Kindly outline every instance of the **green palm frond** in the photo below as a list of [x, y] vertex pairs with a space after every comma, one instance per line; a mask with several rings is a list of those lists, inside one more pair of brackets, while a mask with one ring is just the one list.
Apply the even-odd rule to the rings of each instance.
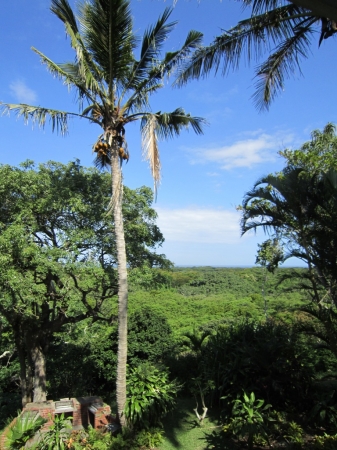
[[50, 73], [54, 76], [62, 80], [65, 85], [70, 89], [71, 88], [76, 87], [78, 91], [78, 101], [84, 97], [90, 101], [94, 101], [91, 95], [91, 86], [87, 87], [85, 82], [80, 75], [78, 65], [69, 63], [61, 64], [55, 63], [39, 51], [32, 46], [32, 50], [40, 56], [42, 63], [46, 65]]
[[154, 26], [145, 31], [141, 46], [141, 52], [139, 61], [136, 61], [134, 67], [132, 75], [131, 73], [130, 82], [126, 87], [136, 85], [136, 86], [146, 78], [147, 78], [148, 74], [158, 57], [162, 48], [162, 46], [171, 31], [176, 24], [176, 22], [167, 23], [173, 9], [171, 8], [166, 8]]
[[170, 113], [162, 113], [160, 112], [156, 113], [157, 127], [157, 131], [159, 138], [165, 139], [170, 138], [177, 136], [184, 130], [189, 129], [190, 126], [196, 134], [203, 134], [203, 126], [207, 124], [204, 118], [197, 117], [193, 117], [189, 114], [185, 112], [182, 108], [178, 108]]
[[230, 67], [237, 69], [241, 58], [246, 59], [248, 62], [257, 60], [265, 53], [269, 38], [273, 44], [279, 43], [282, 39], [290, 37], [293, 33], [293, 27], [299, 23], [299, 18], [294, 19], [290, 19], [296, 11], [298, 13], [298, 8], [293, 5], [288, 5], [266, 13], [239, 22], [237, 26], [223, 33], [214, 40], [209, 46], [199, 48], [190, 60], [183, 66], [178, 78], [176, 84], [180, 85], [186, 83], [189, 79], [198, 78], [205, 76], [213, 70], [218, 71], [221, 63], [224, 75]]
[[209, 46], [197, 48], [192, 57], [181, 66], [175, 85], [181, 86], [191, 79], [198, 79], [206, 76], [213, 71], [216, 73], [221, 69], [223, 76], [231, 69], [237, 70], [242, 59], [248, 62], [258, 62], [267, 51], [271, 54], [266, 61], [257, 67], [257, 89], [253, 97], [258, 108], [267, 108], [279, 91], [283, 89], [284, 79], [289, 77], [294, 73], [294, 69], [300, 69], [299, 62], [301, 58], [306, 57], [309, 52], [310, 37], [319, 18], [313, 16], [311, 12], [304, 8], [286, 1], [262, 0], [250, 1], [242, 1], [247, 6], [252, 8], [251, 16], [247, 19], [241, 21], [234, 27], [218, 36]]
[[[127, 114], [135, 114], [141, 111], [147, 111], [150, 109], [149, 98], [150, 96], [163, 87], [163, 82], [158, 82], [157, 78], [150, 81], [146, 79], [140, 89], [135, 91], [127, 100], [123, 107]], [[122, 98], [119, 99], [122, 100]]]
[[159, 88], [163, 87], [162, 80], [165, 75], [170, 75], [172, 72], [190, 52], [194, 50], [200, 46], [203, 34], [197, 31], [192, 30], [188, 34], [183, 46], [178, 51], [166, 53], [164, 59], [155, 63], [152, 61], [152, 66], [148, 67], [148, 71], [145, 78], [133, 76], [136, 69], [133, 69], [130, 83], [127, 88], [133, 88], [135, 92], [130, 96], [126, 104], [126, 108], [132, 112], [135, 112], [143, 107], [147, 108], [149, 95], [153, 94]]
[[50, 9], [52, 13], [53, 13], [66, 25], [67, 33], [69, 29], [75, 35], [79, 33], [79, 32], [75, 16], [67, 0], [51, 0], [51, 5]]
[[117, 82], [123, 86], [127, 83], [127, 77], [130, 71], [130, 65], [133, 60], [133, 50], [136, 44], [136, 39], [132, 31], [132, 17], [130, 9], [129, 2], [124, 0], [93, 0], [89, 3], [84, 3], [80, 5], [78, 18], [83, 30], [82, 34], [85, 47], [101, 70], [104, 78], [109, 87], [109, 95], [112, 96]]
[[266, 11], [273, 10], [277, 8], [281, 5], [287, 4], [290, 3], [286, 0], [242, 0], [243, 4], [244, 2], [244, 7], [251, 6], [252, 10], [252, 15], [257, 15], [262, 14]]
[[310, 41], [309, 37], [313, 31], [311, 27], [316, 20], [314, 18], [307, 26], [298, 28], [294, 35], [283, 42], [267, 60], [262, 65], [258, 67], [257, 75], [258, 81], [256, 84], [256, 90], [253, 96], [254, 101], [258, 109], [268, 109], [270, 104], [284, 87], [284, 81], [285, 77], [290, 78], [296, 70], [301, 73], [300, 62], [300, 57], [306, 58], [309, 50]]
[[62, 20], [65, 26], [66, 32], [70, 38], [72, 47], [76, 51], [78, 74], [82, 79], [82, 83], [89, 89], [99, 92], [100, 89], [103, 90], [101, 85], [102, 79], [102, 73], [92, 59], [84, 44], [76, 22], [76, 18], [67, 0], [52, 0], [51, 11], [61, 20]]
[[0, 111], [4, 114], [9, 114], [11, 110], [15, 113], [18, 118], [23, 118], [26, 124], [29, 121], [43, 128], [45, 124], [48, 117], [52, 125], [52, 130], [55, 131], [55, 130], [62, 135], [66, 135], [68, 128], [68, 116], [76, 116], [85, 118], [89, 118], [79, 114], [57, 110], [44, 108], [40, 107], [23, 104], [12, 104], [0, 103]]
[[191, 52], [196, 50], [201, 46], [203, 35], [201, 32], [195, 30], [191, 30], [188, 34], [184, 43], [180, 50], [173, 52], [166, 53], [165, 58], [160, 65], [161, 65], [162, 69], [162, 74], [166, 74], [170, 75], [171, 71], [180, 64], [181, 64], [184, 59], [189, 56]]

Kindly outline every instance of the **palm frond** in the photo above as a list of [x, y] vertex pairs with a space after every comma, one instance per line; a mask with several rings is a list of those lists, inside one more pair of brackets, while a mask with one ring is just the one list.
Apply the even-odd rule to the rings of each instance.
[[285, 77], [289, 78], [297, 71], [301, 74], [300, 61], [300, 57], [306, 58], [309, 50], [310, 41], [309, 36], [313, 31], [309, 28], [317, 19], [313, 19], [306, 27], [299, 28], [295, 31], [293, 36], [281, 44], [258, 69], [256, 77], [259, 79], [256, 85], [256, 91], [253, 96], [254, 102], [259, 110], [268, 109], [270, 104], [284, 87], [284, 81]]
[[100, 154], [96, 153], [96, 156], [94, 160], [94, 164], [97, 169], [101, 171], [104, 170], [105, 170], [109, 171], [111, 168], [111, 161], [110, 152], [109, 152], [105, 154]]
[[189, 79], [195, 79], [208, 75], [213, 69], [216, 73], [222, 63], [223, 75], [231, 68], [237, 69], [241, 59], [245, 59], [248, 63], [252, 60], [256, 61], [263, 55], [268, 47], [269, 43], [276, 45], [293, 35], [293, 27], [297, 25], [303, 19], [301, 14], [294, 17], [294, 12], [298, 11], [297, 7], [291, 4], [287, 5], [241, 21], [233, 28], [224, 32], [213, 41], [209, 46], [199, 48], [194, 54], [182, 67], [176, 82], [179, 85], [185, 84]]
[[76, 34], [79, 32], [75, 16], [67, 0], [51, 0], [51, 5], [50, 9], [63, 23], [68, 25], [70, 27], [74, 34]]
[[2, 111], [2, 114], [9, 114], [11, 110], [15, 113], [18, 118], [22, 117], [25, 123], [31, 122], [43, 128], [44, 128], [47, 119], [49, 119], [52, 125], [52, 130], [55, 131], [55, 130], [62, 135], [66, 135], [68, 128], [68, 116], [74, 116], [83, 117], [88, 119], [88, 117], [79, 114], [57, 110], [50, 109], [34, 106], [23, 104], [12, 104], [0, 103], [0, 111]]
[[156, 198], [157, 188], [160, 182], [161, 174], [161, 165], [160, 161], [158, 144], [157, 131], [157, 116], [154, 114], [147, 114], [142, 120], [142, 143], [143, 155], [144, 159], [148, 161], [150, 166], [152, 177], [154, 181], [154, 190], [155, 196]]
[[201, 32], [195, 30], [191, 30], [188, 34], [184, 43], [182, 47], [178, 51], [166, 53], [165, 58], [160, 64], [162, 68], [161, 71], [163, 75], [170, 75], [173, 69], [177, 67], [185, 59], [189, 56], [191, 52], [196, 50], [201, 47], [203, 35]]
[[[127, 114], [132, 114], [136, 113], [140, 111], [146, 111], [150, 109], [149, 100], [150, 95], [151, 95], [163, 87], [163, 83], [159, 82], [156, 79], [152, 80], [144, 80], [143, 86], [136, 90], [127, 100], [123, 107]], [[122, 100], [122, 98], [119, 99]]]
[[[163, 86], [161, 81], [165, 75], [170, 75], [174, 68], [178, 67], [182, 60], [192, 51], [199, 47], [203, 36], [200, 32], [192, 30], [188, 34], [183, 46], [178, 50], [174, 52], [167, 52], [163, 60], [155, 62], [154, 60], [151, 67], [149, 67], [145, 77], [145, 72], [141, 77], [131, 76], [130, 83], [127, 88], [133, 88], [134, 92], [127, 102], [126, 107], [135, 112], [137, 109], [148, 105], [148, 99], [149, 95], [154, 93], [157, 89]], [[133, 74], [137, 71], [133, 68], [132, 72]]]
[[133, 74], [129, 83], [133, 85], [133, 80], [136, 79], [143, 80], [151, 69], [154, 61], [156, 61], [161, 50], [164, 42], [167, 39], [168, 35], [176, 24], [176, 22], [167, 23], [167, 21], [172, 12], [173, 8], [165, 8], [164, 12], [159, 18], [155, 25], [145, 31], [141, 46], [140, 60], [135, 63]]
[[110, 97], [115, 89], [114, 81], [118, 79], [121, 83], [126, 82], [130, 64], [133, 60], [133, 50], [136, 44], [136, 40], [132, 31], [132, 18], [128, 0], [93, 0], [89, 3], [84, 3], [80, 5], [78, 18], [82, 28], [83, 41], [93, 60], [101, 69], [103, 76], [109, 87]]
[[66, 31], [71, 40], [72, 49], [76, 50], [78, 74], [82, 79], [82, 83], [89, 89], [97, 93], [103, 90], [100, 82], [102, 79], [102, 74], [97, 66], [93, 61], [89, 53], [86, 49], [82, 39], [77, 25], [76, 18], [67, 0], [52, 0], [51, 11], [64, 23]]
[[197, 117], [193, 117], [185, 112], [182, 108], [178, 108], [170, 113], [162, 113], [160, 112], [156, 113], [157, 127], [157, 132], [159, 137], [164, 139], [171, 138], [180, 134], [182, 130], [187, 130], [191, 127], [196, 134], [203, 134], [203, 126], [207, 124], [204, 118]]
[[264, 12], [276, 9], [276, 8], [280, 7], [281, 4], [288, 4], [287, 0], [243, 0], [245, 7], [250, 6], [251, 6], [252, 14], [253, 15], [263, 14]]
[[63, 64], [59, 64], [55, 63], [37, 49], [32, 46], [32, 50], [40, 56], [42, 63], [46, 65], [49, 71], [53, 76], [58, 78], [62, 80], [65, 85], [70, 89], [73, 87], [76, 87], [78, 91], [78, 98], [86, 97], [91, 100], [92, 100], [90, 93], [83, 82], [79, 74], [78, 66], [70, 63]]

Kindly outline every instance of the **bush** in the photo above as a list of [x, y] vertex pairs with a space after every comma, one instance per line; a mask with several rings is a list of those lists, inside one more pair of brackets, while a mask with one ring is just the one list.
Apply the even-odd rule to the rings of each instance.
[[335, 450], [337, 447], [337, 434], [335, 435], [331, 435], [325, 434], [322, 436], [315, 436], [313, 447], [313, 450]]
[[23, 415], [19, 415], [16, 420], [14, 424], [10, 427], [6, 437], [5, 446], [6, 448], [14, 450], [17, 449], [22, 449], [29, 440], [33, 437], [42, 426], [47, 421], [37, 414], [38, 415], [33, 416], [28, 413], [24, 413]]
[[260, 398], [280, 408], [286, 407], [288, 409], [307, 408], [311, 406], [311, 400], [308, 394], [312, 384], [313, 369], [310, 359], [310, 352], [300, 336], [290, 327], [269, 322], [265, 323], [260, 323], [245, 321], [243, 323], [221, 328], [209, 338], [202, 350], [200, 368], [204, 379], [213, 381], [215, 387], [214, 396], [218, 398], [226, 396], [230, 402], [241, 395], [242, 389], [248, 392], [253, 392]]
[[257, 400], [253, 392], [248, 396], [244, 391], [242, 398], [238, 398], [232, 402], [232, 410], [229, 424], [224, 426], [224, 430], [226, 433], [230, 432], [237, 436], [243, 437], [247, 436], [248, 448], [252, 450], [253, 446], [254, 438], [261, 437], [268, 442], [268, 436], [267, 429], [269, 417], [268, 413], [271, 405], [267, 404], [266, 406], [264, 400]]
[[175, 404], [175, 399], [178, 387], [175, 382], [170, 382], [167, 371], [161, 371], [148, 363], [144, 363], [136, 368], [132, 369], [128, 378], [127, 397], [124, 413], [130, 426], [137, 429], [148, 429], [160, 424], [161, 420], [166, 414], [174, 408]]

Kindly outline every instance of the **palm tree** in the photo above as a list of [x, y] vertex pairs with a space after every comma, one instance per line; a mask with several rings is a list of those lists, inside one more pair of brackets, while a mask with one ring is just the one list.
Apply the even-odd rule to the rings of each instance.
[[154, 113], [150, 110], [149, 97], [163, 86], [163, 80], [188, 53], [200, 45], [202, 34], [195, 31], [189, 32], [184, 44], [178, 51], [168, 53], [160, 60], [160, 54], [164, 42], [176, 23], [168, 21], [172, 9], [167, 7], [157, 22], [144, 33], [138, 60], [134, 55], [138, 39], [132, 30], [133, 24], [128, 0], [86, 0], [79, 4], [76, 16], [66, 0], [51, 0], [51, 11], [63, 22], [72, 47], [75, 52], [75, 61], [57, 64], [39, 51], [33, 48], [52, 74], [62, 80], [65, 85], [76, 90], [80, 113], [67, 112], [22, 104], [3, 104], [2, 109], [7, 112], [12, 110], [26, 121], [30, 120], [44, 127], [47, 117], [51, 120], [52, 128], [63, 134], [67, 131], [68, 117], [73, 116], [83, 118], [99, 126], [103, 130], [93, 147], [96, 154], [96, 166], [101, 167], [110, 166], [112, 175], [112, 193], [110, 208], [114, 218], [118, 265], [118, 360], [116, 385], [118, 417], [122, 425], [126, 424], [123, 413], [126, 397], [127, 321], [127, 305], [128, 299], [127, 268], [122, 211], [122, 164], [129, 156], [125, 131], [129, 123], [140, 120], [144, 155], [149, 161], [156, 191], [160, 178], [160, 163], [158, 147], [158, 138], [170, 138], [190, 126], [198, 134], [202, 133], [203, 119], [190, 116], [181, 107], [169, 113], [158, 112]]
[[[193, 55], [183, 66], [176, 82], [177, 85], [182, 85], [191, 79], [198, 79], [207, 75], [212, 71], [218, 72], [221, 66], [223, 76], [232, 68], [237, 70], [241, 59], [259, 63], [255, 69], [256, 79], [256, 90], [253, 96], [254, 102], [259, 109], [268, 108], [279, 92], [283, 91], [285, 79], [290, 77], [297, 69], [301, 73], [300, 61], [310, 53], [311, 38], [315, 30], [320, 27], [319, 44], [337, 31], [336, 21], [319, 16], [317, 11], [302, 5], [322, 2], [276, 0], [241, 0], [245, 7], [252, 6], [251, 17], [239, 22], [236, 26], [216, 37], [210, 45], [197, 48]], [[269, 55], [266, 60], [260, 63], [261, 58], [267, 51]]]
[[292, 166], [288, 166], [279, 174], [261, 178], [244, 198], [242, 226], [243, 234], [249, 230], [257, 230], [260, 226], [266, 231], [276, 234], [288, 248], [288, 252], [284, 258], [296, 257], [302, 259], [307, 265], [308, 271], [293, 271], [289, 274], [285, 274], [283, 279], [292, 278], [297, 281], [296, 285], [299, 290], [307, 292], [311, 303], [299, 309], [310, 317], [310, 321], [301, 323], [298, 329], [319, 339], [320, 346], [329, 349], [337, 356], [337, 172], [332, 169], [326, 172], [311, 171], [309, 162], [309, 170]]

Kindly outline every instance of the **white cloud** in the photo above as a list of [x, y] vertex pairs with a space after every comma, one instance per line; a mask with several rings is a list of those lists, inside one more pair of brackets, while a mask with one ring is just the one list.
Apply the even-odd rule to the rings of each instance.
[[176, 241], [181, 242], [186, 242], [218, 244], [237, 244], [240, 239], [240, 212], [223, 210], [196, 207], [196, 208], [173, 209], [157, 207], [156, 209], [158, 213], [157, 223], [165, 238], [166, 242]]
[[[198, 163], [215, 162], [220, 165], [221, 169], [227, 170], [240, 167], [251, 167], [258, 164], [275, 161], [277, 152], [293, 140], [293, 136], [284, 134], [271, 135], [260, 132], [257, 136], [255, 132], [252, 133], [252, 137], [237, 141], [230, 145], [224, 146], [216, 146], [212, 148], [205, 148], [193, 149], [193, 158], [190, 163]], [[191, 150], [185, 149], [189, 152]]]
[[10, 87], [11, 92], [14, 96], [18, 102], [30, 104], [35, 102], [37, 99], [37, 94], [33, 90], [28, 87], [24, 81], [20, 80], [16, 80], [11, 83], [9, 87]]

